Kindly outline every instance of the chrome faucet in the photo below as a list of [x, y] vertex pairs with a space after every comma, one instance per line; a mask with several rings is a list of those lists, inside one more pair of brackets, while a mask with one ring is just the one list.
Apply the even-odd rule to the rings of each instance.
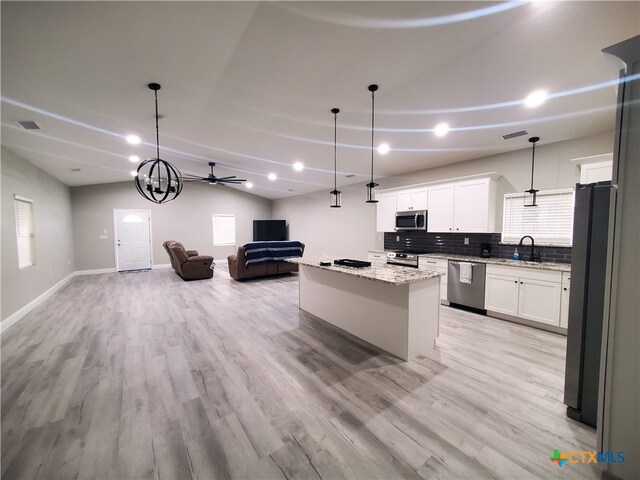
[[528, 235], [524, 235], [520, 240], [518, 247], [523, 247], [523, 240], [528, 237], [531, 241], [531, 248], [530, 252], [529, 261], [540, 261], [539, 255], [535, 255], [535, 245], [533, 237], [532, 237]]

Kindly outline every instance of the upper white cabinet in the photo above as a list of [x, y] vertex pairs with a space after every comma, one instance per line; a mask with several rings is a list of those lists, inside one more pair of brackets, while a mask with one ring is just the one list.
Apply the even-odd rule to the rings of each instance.
[[610, 161], [581, 165], [581, 171], [580, 184], [588, 184], [603, 181], [610, 181], [612, 178], [613, 161]]
[[427, 229], [430, 232], [488, 233], [493, 233], [495, 229], [496, 191], [497, 185], [496, 181], [490, 178], [481, 178], [448, 184], [429, 186], [427, 195], [429, 207]]
[[456, 183], [455, 188], [454, 215], [454, 227], [456, 232], [473, 233], [493, 233], [495, 229], [496, 193], [496, 181], [488, 178], [480, 179]]
[[588, 184], [603, 181], [608, 181], [612, 180], [613, 153], [606, 153], [608, 154], [597, 155], [572, 159], [580, 168], [580, 184]]
[[393, 232], [395, 229], [395, 214], [397, 210], [397, 196], [395, 192], [391, 193], [383, 193], [379, 194], [376, 209], [376, 220], [377, 232]]
[[427, 231], [432, 232], [445, 232], [452, 231], [454, 227], [454, 184], [443, 184], [430, 187], [427, 190], [428, 204], [429, 206], [427, 218]]
[[428, 205], [427, 198], [427, 188], [425, 187], [407, 190], [404, 190], [397, 192], [397, 211], [420, 210], [426, 210]]

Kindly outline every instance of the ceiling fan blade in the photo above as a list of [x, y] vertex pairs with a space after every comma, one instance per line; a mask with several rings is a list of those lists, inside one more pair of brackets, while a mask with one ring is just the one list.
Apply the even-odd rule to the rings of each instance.
[[234, 184], [242, 184], [240, 183], [247, 181], [244, 179], [230, 179], [228, 180], [219, 180], [217, 181], [227, 183]]
[[232, 179], [236, 178], [236, 176], [229, 176], [225, 177], [219, 177], [216, 179], [220, 180], [223, 180]]

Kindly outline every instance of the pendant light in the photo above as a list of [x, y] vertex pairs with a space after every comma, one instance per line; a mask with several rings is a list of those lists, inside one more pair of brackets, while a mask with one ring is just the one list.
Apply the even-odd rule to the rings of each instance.
[[378, 184], [374, 182], [373, 170], [374, 166], [374, 111], [375, 93], [378, 89], [378, 85], [373, 84], [368, 87], [368, 89], [371, 93], [372, 104], [371, 125], [371, 177], [370, 181], [366, 186], [366, 203], [377, 203], [377, 190]]
[[155, 95], [156, 146], [156, 158], [147, 159], [139, 164], [134, 181], [137, 190], [143, 197], [152, 202], [158, 204], [170, 202], [179, 196], [182, 190], [183, 185], [183, 181], [179, 170], [170, 163], [160, 158], [159, 151], [159, 136], [158, 91], [162, 85], [155, 83], [149, 83], [148, 88], [154, 91]]
[[524, 202], [524, 207], [533, 207], [537, 206], [536, 199], [538, 190], [533, 187], [534, 168], [535, 156], [535, 151], [536, 143], [541, 139], [538, 137], [532, 137], [528, 140], [532, 145], [532, 150], [531, 173], [531, 178], [530, 189], [525, 191]]
[[330, 192], [330, 208], [341, 208], [341, 192], [337, 190], [337, 114], [341, 111], [337, 108], [333, 108], [331, 111], [334, 115], [334, 190]]

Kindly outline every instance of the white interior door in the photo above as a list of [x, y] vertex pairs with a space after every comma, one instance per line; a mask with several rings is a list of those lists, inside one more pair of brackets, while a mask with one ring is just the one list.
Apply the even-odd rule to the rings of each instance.
[[151, 245], [150, 212], [145, 210], [114, 210], [116, 265], [117, 271], [126, 271], [147, 269], [151, 269]]

